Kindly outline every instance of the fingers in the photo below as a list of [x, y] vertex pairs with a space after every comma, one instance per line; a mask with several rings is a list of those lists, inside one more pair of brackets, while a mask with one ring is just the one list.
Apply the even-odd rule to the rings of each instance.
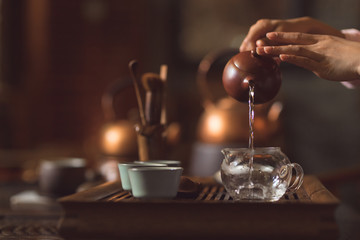
[[262, 19], [255, 22], [257, 23], [251, 26], [247, 35], [243, 41], [240, 47], [240, 51], [245, 51], [255, 49], [257, 40], [265, 37], [266, 33], [273, 31], [276, 27], [276, 20]]
[[246, 39], [244, 39], [239, 49], [240, 51], [240, 52], [253, 50], [254, 48], [255, 50], [256, 46], [254, 42]]
[[260, 39], [256, 41], [256, 45], [257, 47], [266, 46], [275, 46], [280, 45], [276, 42], [272, 41], [267, 38], [263, 38], [261, 39]]
[[266, 37], [270, 40], [274, 42], [278, 43], [278, 45], [283, 44], [298, 44], [305, 45], [314, 44], [319, 41], [320, 36], [318, 35], [301, 33], [297, 32], [271, 32], [266, 34]]
[[256, 48], [256, 52], [260, 55], [265, 55], [278, 56], [282, 54], [292, 55], [304, 57], [309, 58], [315, 61], [320, 61], [323, 59], [323, 55], [319, 54], [314, 51], [312, 51], [312, 45], [286, 45], [282, 46], [270, 46], [258, 47]]
[[318, 69], [319, 69], [319, 64], [318, 62], [308, 58], [300, 56], [297, 56], [285, 54], [282, 54], [279, 56], [281, 61], [290, 63], [306, 69], [310, 71], [314, 71]]

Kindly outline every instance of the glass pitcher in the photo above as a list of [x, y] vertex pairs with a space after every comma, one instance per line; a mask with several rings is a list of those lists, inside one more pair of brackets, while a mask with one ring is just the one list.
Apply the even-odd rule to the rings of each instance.
[[[266, 147], [264, 148], [226, 148], [222, 150], [224, 157], [221, 167], [221, 177], [225, 188], [231, 197], [235, 200], [266, 201], [277, 201], [288, 191], [296, 192], [302, 184], [304, 175], [302, 167], [296, 163], [291, 163], [286, 155], [281, 151], [279, 147]], [[292, 182], [292, 175], [294, 169], [296, 174]]]

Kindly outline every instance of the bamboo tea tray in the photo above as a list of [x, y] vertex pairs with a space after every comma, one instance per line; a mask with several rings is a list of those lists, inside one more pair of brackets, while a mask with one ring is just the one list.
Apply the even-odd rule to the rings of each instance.
[[337, 228], [334, 218], [334, 211], [339, 202], [321, 183], [315, 176], [305, 176], [303, 186], [294, 194], [285, 195], [280, 201], [271, 203], [259, 202], [237, 202], [232, 200], [222, 186], [208, 179], [195, 179], [201, 186], [200, 190], [194, 194], [184, 194], [170, 200], [141, 200], [133, 198], [129, 192], [122, 190], [120, 182], [109, 182], [79, 193], [64, 197], [59, 200], [64, 210], [64, 215], [59, 225], [60, 235], [66, 239], [218, 239], [225, 239], [225, 237], [235, 237], [239, 239], [337, 239]]

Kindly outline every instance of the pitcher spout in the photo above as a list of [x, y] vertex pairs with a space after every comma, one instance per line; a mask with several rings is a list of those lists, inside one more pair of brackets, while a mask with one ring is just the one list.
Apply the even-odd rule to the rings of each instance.
[[231, 153], [230, 149], [224, 148], [226, 149], [222, 149], [221, 152], [224, 156], [224, 161], [226, 161], [228, 163], [230, 160]]

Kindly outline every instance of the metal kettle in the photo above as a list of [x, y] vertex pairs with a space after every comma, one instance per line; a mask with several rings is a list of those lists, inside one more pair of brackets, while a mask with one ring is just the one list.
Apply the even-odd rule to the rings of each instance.
[[127, 118], [120, 118], [116, 113], [114, 104], [116, 96], [132, 86], [132, 83], [130, 79], [122, 79], [122, 81], [116, 81], [109, 86], [107, 91], [103, 94], [101, 103], [106, 123], [101, 127], [100, 145], [100, 149], [103, 155], [116, 157], [123, 161], [128, 161], [137, 159], [138, 154], [137, 135], [134, 126], [138, 119], [137, 108], [129, 109]]

